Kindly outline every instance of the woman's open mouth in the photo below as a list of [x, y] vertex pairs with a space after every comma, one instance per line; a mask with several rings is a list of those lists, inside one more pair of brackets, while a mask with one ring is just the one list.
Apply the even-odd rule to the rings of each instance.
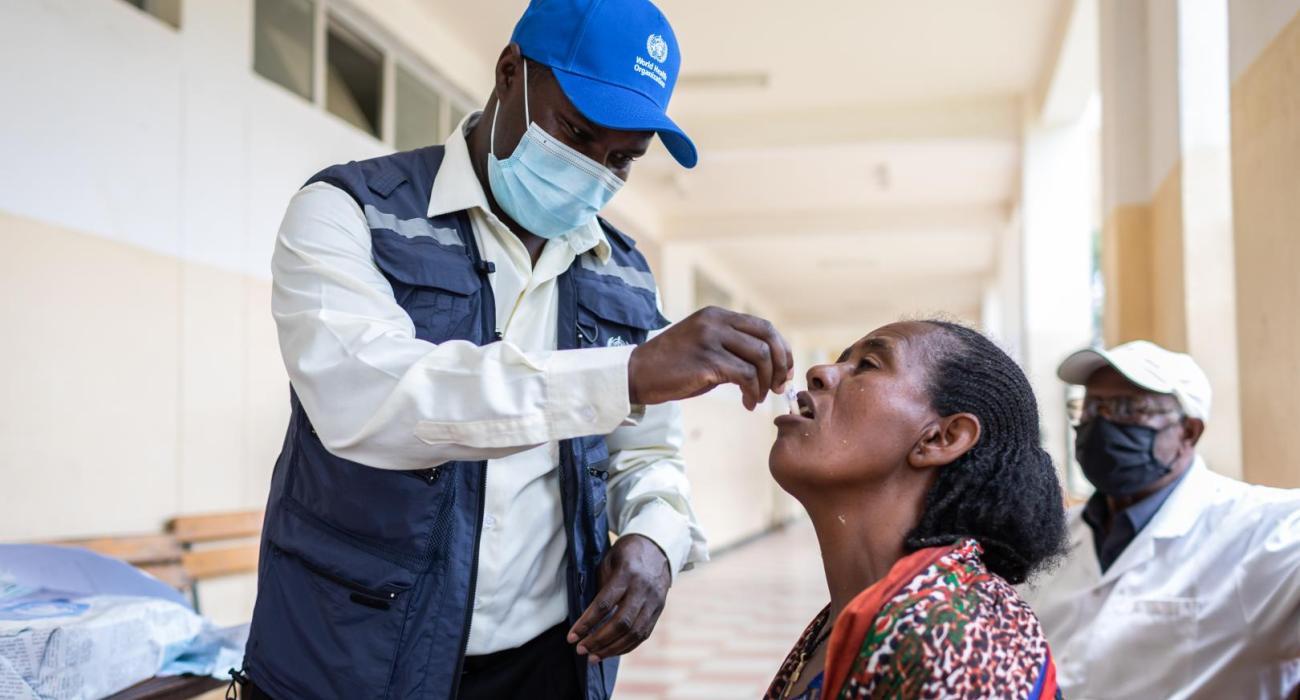
[[[815, 406], [810, 394], [806, 391], [798, 393], [796, 398], [797, 410], [798, 415], [811, 420], [815, 420]], [[794, 407], [792, 407], [792, 412], [794, 411]]]
[[803, 421], [815, 421], [816, 416], [815, 405], [810, 394], [805, 391], [798, 394], [794, 403], [792, 403], [788, 413], [778, 416], [774, 421], [778, 426], [787, 423], [799, 423]]

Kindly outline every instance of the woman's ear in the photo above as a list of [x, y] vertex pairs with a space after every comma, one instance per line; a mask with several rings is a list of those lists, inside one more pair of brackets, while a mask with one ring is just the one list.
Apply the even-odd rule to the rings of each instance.
[[921, 469], [944, 466], [953, 463], [977, 444], [981, 433], [981, 427], [978, 417], [969, 413], [960, 413], [944, 417], [927, 426], [907, 457], [910, 466]]

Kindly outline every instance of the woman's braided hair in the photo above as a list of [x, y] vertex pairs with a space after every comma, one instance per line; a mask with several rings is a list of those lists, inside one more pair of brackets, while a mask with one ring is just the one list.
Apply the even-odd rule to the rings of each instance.
[[1007, 354], [979, 332], [948, 321], [926, 320], [948, 336], [938, 346], [930, 371], [930, 394], [934, 408], [942, 417], [965, 412], [978, 416], [982, 432], [976, 445], [954, 462], [941, 468], [927, 498], [921, 520], [904, 541], [909, 551], [942, 544], [968, 537], [977, 540], [984, 549], [983, 559], [989, 570], [1016, 585], [1064, 551], [1066, 524], [1061, 488], [1051, 458], [1041, 447], [1036, 399], [1025, 374]]

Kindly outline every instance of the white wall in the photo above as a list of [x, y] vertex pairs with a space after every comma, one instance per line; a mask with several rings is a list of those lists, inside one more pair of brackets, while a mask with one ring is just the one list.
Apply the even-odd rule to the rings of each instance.
[[[724, 547], [802, 514], [802, 507], [776, 485], [768, 470], [768, 454], [777, 434], [772, 420], [787, 408], [783, 398], [772, 396], [750, 414], [744, 410], [738, 388], [728, 385], [682, 404], [686, 434], [684, 453], [693, 487], [695, 508], [713, 547]], [[696, 269], [704, 270], [711, 279], [729, 294], [734, 308], [747, 310], [773, 322], [786, 335], [796, 356], [796, 386], [804, 387], [803, 374], [808, 366], [807, 348], [800, 346], [786, 319], [774, 314], [768, 300], [730, 271], [725, 261], [716, 260], [703, 245], [671, 242], [662, 245], [659, 282], [666, 316], [675, 322], [696, 311], [693, 280]]]
[[0, 152], [4, 153], [0, 209], [233, 272], [266, 278], [273, 235], [288, 198], [310, 174], [328, 164], [382, 154], [388, 147], [251, 72], [251, 2], [186, 2], [182, 29], [178, 32], [124, 3], [112, 0], [20, 0], [0, 6], [0, 70], [10, 108], [0, 114]]
[[[8, 497], [0, 515], [0, 539], [19, 540], [156, 531], [175, 514], [262, 506], [287, 416], [287, 386], [269, 313], [269, 254], [286, 200], [308, 176], [326, 164], [382, 154], [388, 147], [251, 72], [251, 2], [187, 1], [179, 32], [119, 0], [20, 0], [0, 5], [0, 81], [7, 97], [0, 118], [0, 227], [7, 252], [0, 319], [14, 334], [0, 350], [6, 406], [0, 414], [0, 466]], [[247, 618], [253, 590], [250, 578], [214, 583], [205, 590], [205, 608], [220, 620]]]

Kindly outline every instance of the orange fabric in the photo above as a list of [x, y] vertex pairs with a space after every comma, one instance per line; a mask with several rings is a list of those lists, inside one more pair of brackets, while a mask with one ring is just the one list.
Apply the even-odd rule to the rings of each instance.
[[902, 587], [931, 566], [942, 556], [954, 549], [953, 545], [919, 549], [896, 562], [887, 575], [861, 592], [848, 604], [835, 621], [829, 642], [824, 670], [824, 680], [822, 696], [828, 700], [835, 700], [845, 682], [861, 646], [883, 605], [897, 594]]

